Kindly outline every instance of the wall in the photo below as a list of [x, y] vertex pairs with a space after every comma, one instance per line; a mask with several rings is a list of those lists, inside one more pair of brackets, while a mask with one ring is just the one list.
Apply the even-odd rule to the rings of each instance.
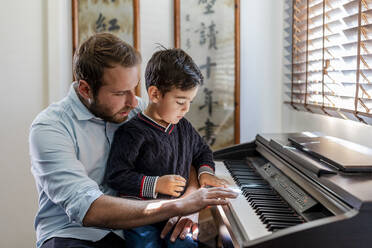
[[2, 1], [3, 12], [0, 16], [0, 63], [1, 79], [0, 90], [1, 94], [0, 105], [1, 126], [0, 131], [0, 163], [1, 167], [0, 180], [0, 196], [1, 200], [0, 209], [0, 231], [1, 235], [0, 247], [34, 247], [35, 237], [33, 226], [34, 217], [37, 207], [36, 188], [30, 170], [30, 165], [28, 153], [28, 133], [30, 124], [38, 112], [47, 105], [46, 79], [47, 75], [46, 52], [45, 48], [47, 43], [46, 28], [46, 10], [45, 1], [40, 0], [32, 1]]
[[283, 9], [284, 0], [261, 0], [249, 1], [241, 0], [241, 101], [241, 142], [253, 140], [257, 133], [280, 132], [282, 128], [281, 126], [282, 110], [281, 106], [282, 98], [282, 70], [282, 51], [283, 43], [281, 38], [283, 31], [283, 13], [277, 10]]

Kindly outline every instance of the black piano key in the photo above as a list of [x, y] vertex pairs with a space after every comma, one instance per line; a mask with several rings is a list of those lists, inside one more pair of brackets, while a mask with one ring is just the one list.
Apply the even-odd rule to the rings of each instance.
[[238, 181], [242, 184], [252, 184], [265, 185], [269, 185], [265, 180], [261, 179], [247, 179], [241, 178], [243, 179], [238, 179]]
[[289, 223], [298, 224], [304, 222], [299, 219], [280, 217], [269, 217], [265, 216], [263, 219], [263, 223], [265, 224], [280, 223]]
[[256, 176], [244, 175], [234, 175], [233, 178], [240, 181], [241, 180], [261, 180], [260, 177]]
[[283, 222], [275, 221], [276, 222], [272, 221], [274, 222], [269, 222], [271, 223], [267, 225], [270, 227], [271, 227], [275, 225], [280, 225], [290, 227], [296, 225], [296, 223], [287, 222]]
[[265, 195], [249, 194], [245, 194], [246, 197], [248, 201], [251, 200], [255, 199], [256, 200], [274, 200], [283, 201], [277, 196], [273, 195], [269, 196], [271, 195]]
[[250, 200], [252, 201], [248, 201], [252, 203], [252, 205], [257, 205], [261, 206], [274, 207], [276, 208], [277, 207], [289, 208], [289, 206], [288, 205], [283, 203], [283, 202], [272, 201], [266, 200], [267, 201], [263, 200]]
[[277, 196], [277, 194], [272, 190], [271, 189], [267, 190], [262, 189], [246, 188], [242, 188], [242, 192], [243, 192], [247, 194], [264, 195], [273, 196]]
[[292, 214], [295, 212], [292, 210], [287, 208], [287, 209], [274, 208], [268, 207], [261, 207], [257, 209], [256, 212], [260, 214], [261, 216], [261, 214], [270, 213], [283, 213]]
[[292, 214], [276, 213], [271, 213], [269, 214], [265, 214], [260, 216], [259, 218], [262, 219], [260, 218], [271, 217], [282, 217], [289, 218], [298, 219], [303, 221], [303, 219], [296, 214]]
[[276, 224], [270, 224], [272, 225], [267, 225], [269, 230], [269, 231], [273, 231], [274, 232], [281, 229], [287, 228], [292, 226], [294, 225]]

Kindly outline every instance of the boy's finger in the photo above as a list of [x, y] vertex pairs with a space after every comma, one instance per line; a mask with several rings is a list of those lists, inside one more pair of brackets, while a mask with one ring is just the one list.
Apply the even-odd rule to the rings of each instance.
[[175, 197], [179, 197], [180, 195], [180, 193], [176, 191], [174, 191], [170, 194]]
[[184, 187], [178, 187], [180, 186], [176, 187], [175, 186], [175, 191], [178, 192], [182, 192], [184, 189]]
[[181, 176], [178, 175], [174, 178], [178, 181], [186, 182], [186, 179]]
[[177, 186], [183, 187], [187, 184], [184, 182], [180, 181], [176, 181], [175, 184], [175, 186]]

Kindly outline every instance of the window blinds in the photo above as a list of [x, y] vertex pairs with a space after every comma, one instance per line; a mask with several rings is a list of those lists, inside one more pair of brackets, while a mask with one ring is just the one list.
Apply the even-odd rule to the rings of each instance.
[[291, 39], [286, 39], [291, 42], [290, 65], [291, 70], [287, 83], [287, 103], [296, 109], [348, 119], [357, 120], [365, 123], [372, 124], [372, 15], [372, 0], [293, 0], [289, 7], [291, 11], [292, 23], [291, 30], [287, 29]]

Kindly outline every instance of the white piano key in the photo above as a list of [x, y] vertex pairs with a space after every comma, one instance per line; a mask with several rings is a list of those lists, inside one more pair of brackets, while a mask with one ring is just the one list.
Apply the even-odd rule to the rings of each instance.
[[[270, 234], [273, 232], [267, 230], [265, 225], [261, 221], [256, 213], [247, 200], [244, 195], [240, 194], [236, 199], [231, 199], [228, 205], [228, 209], [239, 227], [241, 232], [244, 236], [247, 241], [254, 240]], [[221, 162], [216, 162], [216, 169], [215, 174], [220, 178], [225, 179], [229, 183], [229, 187], [231, 187], [235, 190], [240, 189], [235, 183], [233, 179], [223, 163]], [[226, 207], [222, 208], [219, 208], [219, 211], [222, 210], [226, 211]]]

